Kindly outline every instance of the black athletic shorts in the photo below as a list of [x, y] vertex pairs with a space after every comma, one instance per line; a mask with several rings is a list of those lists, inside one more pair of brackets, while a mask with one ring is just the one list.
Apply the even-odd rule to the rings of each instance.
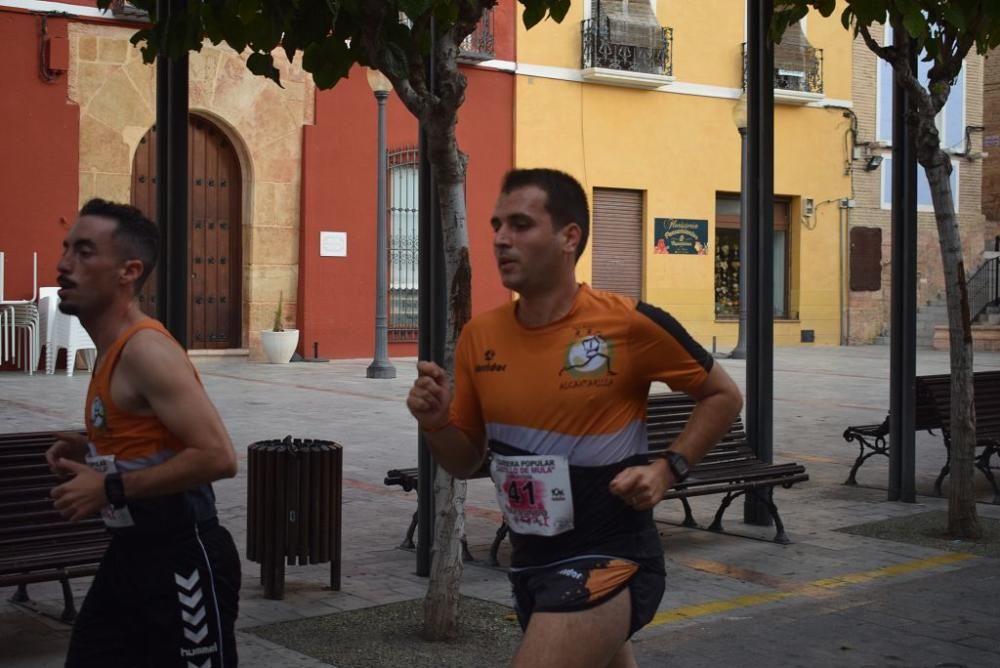
[[237, 617], [241, 570], [240, 558], [230, 533], [213, 519], [179, 534], [142, 539], [114, 536], [74, 624], [66, 664], [67, 668], [228, 668], [237, 666], [234, 624]]
[[631, 614], [629, 637], [653, 619], [665, 590], [665, 574], [662, 568], [613, 557], [582, 557], [544, 566], [512, 570], [509, 575], [513, 589], [515, 608], [521, 628], [526, 631], [531, 615], [535, 612], [570, 612], [583, 610], [602, 604], [628, 587], [631, 598]]

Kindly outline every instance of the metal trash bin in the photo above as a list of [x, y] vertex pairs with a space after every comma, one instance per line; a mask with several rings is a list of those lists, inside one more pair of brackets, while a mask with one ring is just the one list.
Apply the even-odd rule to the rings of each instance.
[[261, 580], [266, 598], [283, 599], [285, 558], [290, 566], [331, 562], [331, 588], [339, 591], [341, 586], [342, 448], [339, 444], [329, 441], [293, 438], [289, 436], [282, 440], [261, 441], [248, 446], [248, 459], [247, 558], [261, 564]]

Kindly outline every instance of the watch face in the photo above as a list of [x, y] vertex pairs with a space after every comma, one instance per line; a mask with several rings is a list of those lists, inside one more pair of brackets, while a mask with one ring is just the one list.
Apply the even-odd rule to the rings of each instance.
[[678, 453], [671, 452], [668, 456], [670, 465], [674, 472], [679, 477], [685, 477], [688, 475], [689, 467], [684, 457]]

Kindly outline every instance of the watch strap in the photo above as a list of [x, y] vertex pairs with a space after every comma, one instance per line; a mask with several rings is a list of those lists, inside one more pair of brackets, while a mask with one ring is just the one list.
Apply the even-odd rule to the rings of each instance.
[[678, 452], [671, 450], [666, 450], [664, 455], [670, 468], [674, 475], [677, 482], [683, 482], [689, 476], [690, 470], [690, 466], [686, 459], [683, 455]]
[[121, 508], [127, 505], [121, 473], [119, 472], [114, 472], [105, 474], [104, 484], [105, 492], [110, 504], [115, 508]]

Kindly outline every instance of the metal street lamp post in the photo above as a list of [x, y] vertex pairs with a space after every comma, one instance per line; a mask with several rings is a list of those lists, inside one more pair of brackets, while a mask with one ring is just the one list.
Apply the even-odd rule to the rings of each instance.
[[740, 154], [741, 158], [740, 177], [740, 220], [739, 243], [739, 307], [738, 338], [736, 346], [727, 356], [731, 359], [746, 359], [746, 332], [747, 310], [746, 288], [747, 248], [747, 223], [746, 219], [748, 188], [747, 183], [748, 170], [747, 165], [747, 98], [745, 90], [741, 95], [733, 110], [733, 119], [740, 135]]
[[396, 370], [388, 358], [387, 333], [387, 249], [386, 208], [386, 138], [385, 115], [386, 103], [392, 88], [391, 82], [378, 70], [369, 69], [367, 73], [367, 81], [376, 98], [378, 110], [378, 138], [376, 222], [377, 227], [376, 288], [375, 347], [374, 358], [366, 372], [367, 378], [388, 379], [396, 378]]

